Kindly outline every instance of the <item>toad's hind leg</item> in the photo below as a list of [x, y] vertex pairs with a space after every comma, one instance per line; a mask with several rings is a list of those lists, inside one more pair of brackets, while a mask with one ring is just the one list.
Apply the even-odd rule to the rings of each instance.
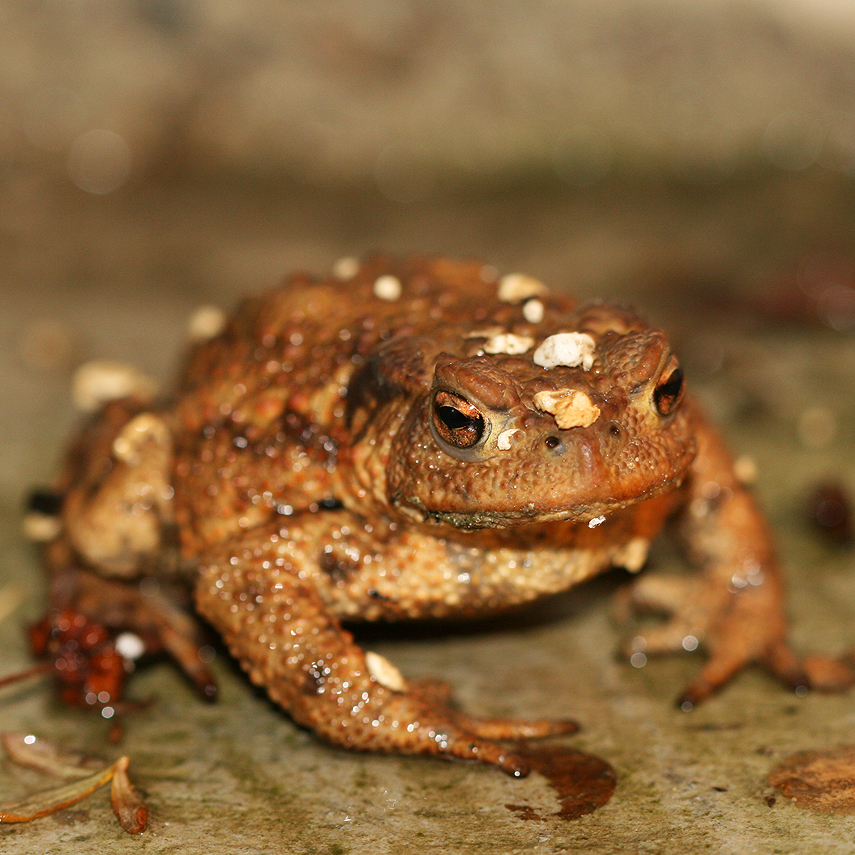
[[61, 515], [64, 534], [83, 561], [103, 575], [126, 577], [138, 575], [160, 555], [164, 530], [172, 515], [172, 437], [164, 419], [158, 414], [148, 411], [136, 400], [128, 398], [109, 402], [82, 432], [69, 455], [60, 491], [64, 494]]
[[[133, 397], [109, 401], [84, 427], [70, 451], [57, 489], [61, 500], [58, 530], [45, 546], [44, 559], [51, 578], [50, 607], [33, 638], [36, 654], [54, 659], [60, 682], [70, 683], [67, 662], [81, 627], [91, 627], [95, 635], [104, 635], [97, 652], [80, 649], [80, 669], [87, 672], [112, 655], [115, 639], [125, 631], [136, 633], [146, 652], [167, 651], [207, 698], [214, 695], [213, 678], [197, 654], [202, 639], [193, 619], [177, 604], [183, 584], [179, 579], [141, 591], [139, 580], [147, 575], [174, 574], [177, 564], [177, 551], [170, 535], [172, 492], [171, 483], [172, 439], [165, 420]], [[85, 679], [74, 681], [64, 695], [71, 700], [79, 692], [82, 700], [90, 694]], [[117, 673], [109, 703], [114, 703], [124, 681]], [[176, 589], [167, 597], [157, 589]]]
[[310, 557], [318, 552], [319, 532], [337, 512], [290, 519], [289, 530], [276, 526], [247, 533], [238, 545], [203, 558], [197, 579], [196, 597], [198, 610], [217, 628], [254, 683], [262, 686], [296, 721], [330, 742], [350, 749], [466, 759], [496, 766], [517, 777], [529, 771], [523, 758], [495, 740], [516, 740], [574, 732], [576, 724], [565, 721], [521, 721], [472, 717], [450, 707], [445, 690], [430, 682], [408, 684], [393, 665], [379, 655], [363, 651], [329, 611], [312, 579], [318, 568]]

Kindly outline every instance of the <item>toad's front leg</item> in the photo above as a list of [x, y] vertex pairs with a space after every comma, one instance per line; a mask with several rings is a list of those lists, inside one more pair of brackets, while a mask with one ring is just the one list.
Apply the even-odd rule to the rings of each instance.
[[463, 714], [448, 705], [446, 692], [430, 683], [407, 684], [395, 667], [380, 655], [363, 651], [332, 614], [313, 581], [325, 553], [320, 535], [325, 528], [341, 533], [341, 526], [328, 523], [340, 515], [336, 512], [317, 514], [291, 518], [289, 524], [248, 532], [239, 544], [202, 559], [196, 589], [197, 608], [217, 628], [254, 683], [260, 685], [297, 721], [331, 743], [357, 750], [430, 755], [471, 760], [500, 767], [505, 772], [520, 777], [529, 771], [524, 759], [499, 744], [496, 740], [518, 740], [574, 732], [576, 724], [568, 721], [523, 721], [483, 718]]
[[678, 700], [686, 710], [699, 703], [749, 663], [761, 663], [788, 686], [840, 691], [855, 683], [855, 670], [849, 660], [822, 656], [798, 657], [787, 640], [782, 573], [766, 522], [749, 489], [736, 477], [733, 461], [718, 434], [699, 420], [698, 453], [686, 490], [686, 503], [675, 523], [690, 559], [701, 568], [701, 574], [693, 578], [674, 578], [652, 575], [639, 579], [630, 596], [637, 608], [667, 611], [673, 616], [667, 624], [636, 636], [634, 649], [654, 653], [705, 647], [709, 655], [707, 663]]

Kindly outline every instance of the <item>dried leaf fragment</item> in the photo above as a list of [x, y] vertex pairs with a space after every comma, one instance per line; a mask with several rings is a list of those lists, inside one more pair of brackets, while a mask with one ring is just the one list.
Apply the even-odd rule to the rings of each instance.
[[138, 792], [130, 782], [127, 773], [129, 758], [125, 755], [106, 767], [102, 762], [96, 771], [90, 770], [93, 759], [79, 753], [62, 750], [48, 741], [18, 732], [7, 732], [0, 735], [0, 739], [10, 759], [17, 764], [53, 774], [78, 777], [77, 780], [15, 800], [0, 805], [0, 823], [26, 822], [50, 814], [74, 804], [112, 780], [111, 801], [115, 813], [125, 832], [141, 834], [147, 826], [147, 808]]
[[106, 768], [79, 780], [40, 792], [0, 805], [0, 823], [5, 822], [9, 823], [26, 822], [47, 815], [76, 803], [111, 780], [114, 773], [114, 764]]
[[3, 746], [10, 759], [18, 765], [61, 777], [72, 777], [83, 778], [103, 769], [105, 763], [78, 752], [64, 751], [49, 741], [23, 732], [4, 732], [1, 737]]
[[139, 834], [146, 830], [148, 810], [137, 790], [132, 785], [127, 775], [127, 770], [129, 763], [129, 757], [123, 756], [113, 764], [114, 772], [111, 785], [111, 803], [117, 818], [125, 831], [132, 834]]

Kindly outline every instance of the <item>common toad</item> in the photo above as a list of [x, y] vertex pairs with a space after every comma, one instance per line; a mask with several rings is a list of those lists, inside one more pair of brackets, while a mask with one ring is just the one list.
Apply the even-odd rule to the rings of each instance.
[[[643, 635], [646, 653], [681, 650], [688, 635], [705, 647], [709, 660], [680, 698], [688, 706], [702, 700], [750, 662], [762, 663], [789, 686], [811, 685], [811, 673], [787, 643], [781, 574], [765, 522], [721, 440], [684, 389], [683, 374], [666, 336], [626, 308], [598, 301], [579, 305], [522, 275], [500, 276], [482, 263], [377, 255], [322, 279], [297, 274], [271, 293], [244, 301], [220, 332], [193, 346], [172, 399], [155, 404], [143, 390], [106, 402], [76, 440], [59, 483], [61, 528], [45, 551], [54, 579], [51, 611], [41, 636], [57, 639], [78, 614], [117, 633], [131, 629], [149, 650], [165, 648], [209, 691], [213, 683], [196, 654], [194, 627], [164, 592], [175, 582], [186, 579], [198, 611], [217, 629], [251, 678], [300, 723], [332, 743], [352, 748], [473, 759], [524, 775], [525, 761], [499, 742], [573, 731], [572, 721], [483, 719], [457, 712], [442, 687], [406, 680], [389, 661], [356, 645], [341, 621], [469, 615], [499, 610], [568, 588], [614, 565], [640, 571], [652, 540], [670, 519], [699, 573], [683, 580], [641, 576], [630, 594], [634, 606], [670, 612], [671, 621]], [[829, 687], [849, 681], [849, 670], [827, 662], [813, 682]], [[116, 692], [79, 688], [89, 705], [114, 704]]]

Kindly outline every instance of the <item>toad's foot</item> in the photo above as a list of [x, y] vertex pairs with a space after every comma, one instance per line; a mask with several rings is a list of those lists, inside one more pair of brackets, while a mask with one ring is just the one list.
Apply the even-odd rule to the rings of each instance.
[[720, 688], [746, 666], [755, 663], [762, 665], [784, 684], [798, 692], [809, 688], [839, 692], [855, 683], [855, 662], [852, 658], [814, 657], [801, 658], [790, 648], [780, 607], [780, 598], [774, 580], [767, 586], [763, 579], [741, 589], [729, 589], [710, 577], [685, 578], [652, 575], [637, 580], [629, 592], [629, 603], [636, 611], [657, 611], [671, 616], [665, 624], [638, 632], [625, 646], [628, 655], [654, 655], [703, 648], [710, 655], [707, 663], [679, 697], [677, 704], [688, 711]]
[[199, 610], [220, 632], [254, 683], [259, 685], [298, 722], [328, 742], [354, 750], [423, 755], [470, 760], [496, 766], [516, 777], [528, 773], [528, 763], [499, 741], [536, 738], [575, 732], [577, 724], [567, 721], [523, 721], [473, 717], [451, 707], [446, 686], [431, 682], [407, 682], [390, 662], [376, 653], [363, 651], [329, 611], [314, 585], [306, 582], [300, 568], [308, 564], [295, 534], [286, 540], [279, 532], [275, 537], [263, 532], [247, 535], [243, 545], [212, 557], [201, 565], [197, 579], [196, 599]]
[[349, 743], [347, 747], [385, 752], [430, 755], [442, 758], [467, 760], [496, 766], [513, 777], [525, 777], [529, 772], [529, 764], [523, 757], [499, 743], [503, 741], [516, 742], [572, 733], [578, 731], [578, 724], [569, 720], [537, 720], [477, 717], [462, 712], [450, 705], [450, 692], [446, 684], [432, 680], [410, 681], [405, 692], [387, 696], [381, 717], [388, 728], [381, 726], [375, 735], [361, 731], [366, 744]]
[[704, 648], [709, 655], [708, 661], [678, 700], [683, 709], [689, 709], [725, 684], [746, 665], [758, 662], [793, 690], [844, 688], [855, 681], [855, 672], [850, 661], [821, 658], [803, 660], [789, 647], [784, 609], [783, 576], [766, 522], [747, 486], [738, 479], [734, 463], [720, 436], [701, 420], [697, 432], [698, 452], [684, 487], [687, 501], [672, 522], [692, 564], [700, 569], [699, 575], [691, 578], [641, 577], [630, 593], [631, 605], [639, 610], [660, 611], [671, 617], [665, 625], [638, 635], [629, 645], [631, 652], [649, 654]]

